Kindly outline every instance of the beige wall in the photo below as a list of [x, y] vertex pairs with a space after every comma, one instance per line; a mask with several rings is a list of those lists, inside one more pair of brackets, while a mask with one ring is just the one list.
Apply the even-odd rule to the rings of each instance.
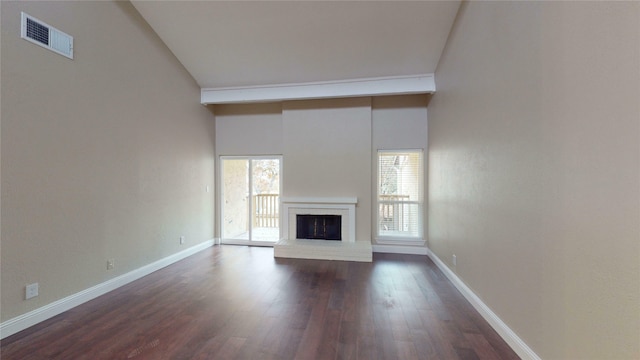
[[356, 209], [356, 241], [371, 241], [371, 160], [371, 98], [352, 98], [346, 99], [286, 102], [283, 106], [283, 196], [294, 197], [358, 197]]
[[[640, 101], [640, 3], [577, 2], [573, 3], [472, 2], [463, 4], [436, 73], [438, 91], [429, 104], [430, 247], [514, 331], [543, 359], [640, 359]], [[457, 267], [452, 267], [451, 255], [457, 254]]]
[[228, 155], [267, 155], [282, 154], [282, 103], [266, 103], [264, 104], [220, 105], [214, 106], [216, 133], [216, 153], [221, 156]]
[[[2, 322], [170, 255], [213, 237], [213, 192], [205, 192], [207, 185], [213, 187], [214, 159], [214, 118], [206, 108], [198, 104], [199, 87], [128, 2], [2, 2], [2, 130], [2, 189], [1, 316]], [[19, 38], [20, 11], [24, 11], [75, 37], [75, 60], [70, 60]], [[24, 301], [24, 285], [39, 281], [40, 297]], [[115, 269], [106, 271], [106, 259], [115, 259]], [[181, 246], [178, 239], [183, 234], [188, 242]]]
[[290, 101], [270, 104], [242, 104], [215, 106], [216, 122], [216, 153], [222, 155], [283, 155], [283, 196], [358, 196], [358, 210], [357, 240], [371, 241], [374, 221], [372, 207], [375, 203], [375, 156], [377, 149], [426, 149], [427, 113], [426, 109], [428, 97], [415, 95], [329, 100]]
[[[372, 196], [374, 207], [377, 194], [377, 165], [377, 150], [424, 149], [423, 159], [424, 163], [423, 170], [424, 189], [426, 189], [426, 182], [428, 174], [427, 159], [427, 105], [431, 95], [408, 95], [406, 96], [392, 96], [374, 97], [372, 101], [372, 167], [373, 177]], [[423, 209], [423, 238], [427, 239], [428, 223], [426, 191], [423, 191], [424, 200]], [[371, 212], [373, 228], [372, 233], [374, 238], [373, 243], [377, 243], [375, 239], [376, 234], [377, 218], [376, 211]]]

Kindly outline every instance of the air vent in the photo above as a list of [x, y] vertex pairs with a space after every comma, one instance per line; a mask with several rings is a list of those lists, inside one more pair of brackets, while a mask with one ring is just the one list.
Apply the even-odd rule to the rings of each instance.
[[73, 59], [73, 37], [23, 12], [22, 11], [21, 32], [21, 37], [26, 40], [55, 52], [68, 58]]

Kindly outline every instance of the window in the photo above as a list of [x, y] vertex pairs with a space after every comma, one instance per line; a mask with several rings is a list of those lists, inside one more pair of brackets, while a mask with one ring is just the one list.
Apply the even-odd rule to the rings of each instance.
[[423, 150], [408, 150], [388, 151], [378, 150], [378, 167], [377, 198], [378, 202], [377, 221], [377, 236], [379, 240], [422, 240], [423, 207], [422, 192], [423, 166]]

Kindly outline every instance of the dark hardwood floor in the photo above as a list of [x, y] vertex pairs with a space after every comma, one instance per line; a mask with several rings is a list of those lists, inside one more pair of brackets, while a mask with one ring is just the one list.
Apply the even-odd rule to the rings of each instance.
[[383, 254], [375, 254], [373, 263], [288, 259], [274, 259], [272, 248], [226, 246], [213, 247], [1, 341], [1, 359], [213, 359], [515, 359], [519, 358], [426, 256]]

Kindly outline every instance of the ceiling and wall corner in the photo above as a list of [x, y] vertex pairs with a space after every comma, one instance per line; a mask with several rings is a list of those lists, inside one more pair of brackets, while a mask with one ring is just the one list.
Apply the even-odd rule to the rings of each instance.
[[435, 89], [433, 75], [461, 1], [396, 1], [378, 2], [360, 1], [338, 2], [316, 1], [288, 2], [190, 1], [132, 1], [134, 6], [191, 74], [203, 90], [202, 103], [224, 103], [336, 97], [350, 97], [401, 94], [432, 93]]

